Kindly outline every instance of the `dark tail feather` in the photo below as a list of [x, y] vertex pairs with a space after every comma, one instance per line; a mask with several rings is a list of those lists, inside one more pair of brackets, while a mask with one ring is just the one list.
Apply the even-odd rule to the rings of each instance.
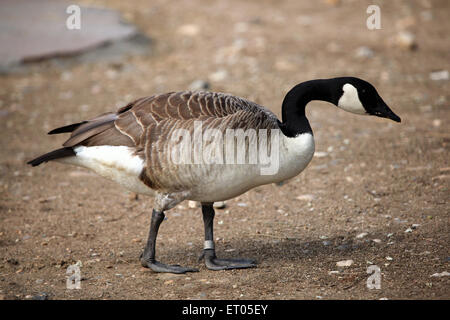
[[63, 133], [72, 132], [76, 129], [81, 125], [87, 123], [87, 121], [83, 121], [78, 123], [72, 124], [54, 129], [47, 133], [50, 135]]
[[70, 147], [64, 147], [66, 148], [62, 148], [52, 151], [41, 156], [26, 163], [34, 166], [32, 167], [37, 166], [42, 163], [48, 161], [57, 159], [76, 155], [72, 148]]

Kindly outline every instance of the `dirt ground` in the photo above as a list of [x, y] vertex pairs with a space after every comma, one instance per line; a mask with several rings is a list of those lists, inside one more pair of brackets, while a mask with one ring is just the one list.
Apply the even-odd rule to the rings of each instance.
[[[45, 296], [51, 299], [450, 299], [449, 277], [441, 273], [450, 272], [449, 229], [450, 133], [448, 129], [450, 89], [449, 80], [431, 80], [430, 72], [450, 70], [449, 1], [271, 1], [267, 0], [241, 1], [171, 1], [163, 0], [141, 1], [81, 1], [81, 3], [116, 9], [154, 40], [151, 55], [129, 57], [120, 62], [79, 64], [63, 68], [44, 62], [32, 67], [30, 72], [0, 76], [0, 153], [0, 297], [4, 299], [31, 299]], [[227, 202], [227, 208], [216, 211], [215, 232], [218, 255], [224, 257], [253, 257], [260, 263], [255, 269], [214, 272], [196, 260], [203, 246], [203, 225], [200, 212], [184, 203], [167, 212], [167, 220], [161, 225], [157, 246], [157, 256], [162, 262], [198, 267], [201, 272], [182, 275], [158, 274], [141, 267], [138, 258], [147, 238], [153, 199], [141, 195], [138, 199], [114, 184], [80, 168], [51, 163], [33, 169], [24, 163], [32, 158], [60, 146], [67, 136], [46, 136], [48, 130], [116, 109], [135, 98], [169, 91], [186, 90], [196, 80], [210, 81], [212, 91], [229, 92], [252, 100], [269, 108], [279, 115], [283, 97], [292, 86], [305, 80], [343, 75], [359, 76], [373, 83], [389, 106], [403, 119], [400, 125], [389, 120], [350, 114], [325, 103], [312, 102], [307, 111], [316, 139], [316, 155], [307, 169], [287, 184], [262, 186]], [[81, 261], [81, 290], [66, 290], [66, 268]], [[381, 7], [381, 30], [370, 30], [366, 27], [367, 7], [375, 3]], [[369, 265], [377, 265], [381, 271], [381, 289], [368, 289], [366, 285]], [[343, 260], [354, 260], [349, 267], [338, 267], [336, 263]]]

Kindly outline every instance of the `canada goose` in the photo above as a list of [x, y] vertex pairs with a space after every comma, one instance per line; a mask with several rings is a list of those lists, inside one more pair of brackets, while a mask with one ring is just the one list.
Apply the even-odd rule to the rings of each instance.
[[[255, 267], [256, 261], [241, 259], [220, 259], [216, 257], [213, 236], [214, 202], [233, 198], [259, 185], [283, 181], [298, 175], [312, 159], [315, 146], [311, 127], [305, 115], [305, 106], [312, 100], [327, 101], [346, 111], [363, 115], [374, 115], [400, 122], [400, 118], [389, 108], [371, 84], [358, 78], [348, 77], [338, 78], [312, 80], [298, 84], [287, 93], [282, 104], [282, 122], [270, 111], [253, 102], [227, 94], [208, 92], [173, 92], [139, 99], [114, 112], [105, 113], [95, 118], [52, 130], [48, 134], [71, 133], [70, 138], [63, 144], [63, 148], [52, 151], [28, 162], [32, 167], [51, 160], [88, 168], [136, 193], [155, 195], [155, 200], [147, 244], [140, 258], [142, 265], [158, 272], [185, 273], [199, 270], [175, 265], [166, 265], [155, 260], [155, 245], [159, 227], [164, 218], [164, 211], [174, 207], [183, 200], [201, 201], [205, 235], [203, 255], [207, 269], [217, 270]], [[256, 135], [247, 134], [243, 144], [245, 151], [249, 151], [251, 147], [269, 137], [267, 144], [272, 154], [278, 154], [278, 166], [273, 172], [263, 173], [261, 163], [250, 163], [248, 155], [240, 165], [224, 162], [208, 163], [192, 143], [194, 162], [191, 154], [186, 158], [193, 162], [175, 162], [170, 156], [175, 144], [186, 138], [175, 133], [183, 130], [195, 135], [200, 122], [202, 136], [211, 128], [224, 134], [230, 130], [240, 130], [246, 134], [253, 129]], [[236, 137], [230, 139], [212, 139], [208, 146], [209, 156], [222, 152]], [[279, 134], [279, 141], [273, 138]]]

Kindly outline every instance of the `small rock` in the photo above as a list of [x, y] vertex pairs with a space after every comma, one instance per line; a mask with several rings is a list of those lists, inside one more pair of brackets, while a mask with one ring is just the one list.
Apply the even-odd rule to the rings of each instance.
[[335, 270], [331, 271], [329, 271], [328, 274], [331, 275], [335, 274], [339, 274], [339, 271]]
[[227, 206], [226, 205], [225, 201], [216, 201], [218, 202], [214, 202], [213, 207], [217, 209], [223, 209]]
[[383, 241], [380, 239], [372, 239], [373, 242], [377, 243], [381, 243]]
[[432, 123], [434, 127], [440, 127], [442, 122], [442, 120], [440, 119], [434, 119]]
[[326, 152], [322, 152], [318, 151], [314, 153], [314, 157], [320, 158], [328, 156], [328, 153]]
[[425, 10], [420, 13], [420, 15], [422, 20], [425, 21], [429, 21], [433, 20], [433, 14], [431, 10]]
[[189, 200], [188, 203], [188, 207], [191, 208], [195, 208], [200, 207], [200, 203], [197, 203], [199, 202]]
[[342, 244], [338, 246], [337, 249], [342, 251], [345, 250], [346, 250], [350, 249], [350, 245], [346, 244]]
[[417, 47], [416, 38], [414, 34], [408, 31], [402, 31], [397, 34], [397, 35], [395, 40], [397, 45], [401, 48], [409, 50], [413, 50], [417, 49]]
[[450, 273], [446, 271], [439, 273], [435, 273], [429, 277], [439, 277], [450, 276]]
[[45, 203], [50, 202], [57, 199], [59, 197], [55, 196], [49, 196], [51, 197], [43, 198], [39, 199], [38, 201], [41, 203]]
[[386, 260], [391, 261], [393, 260], [393, 258], [389, 256], [388, 257], [387, 255]]
[[247, 207], [248, 205], [246, 203], [240, 202], [237, 204], [239, 207]]
[[177, 31], [178, 34], [186, 36], [194, 36], [198, 34], [200, 30], [199, 26], [194, 24], [187, 24], [180, 26]]
[[139, 200], [139, 194], [131, 192], [130, 194], [129, 192], [129, 197], [128, 197], [130, 201], [135, 201]]
[[202, 80], [195, 80], [190, 84], [189, 89], [192, 91], [199, 91], [206, 90], [210, 89], [210, 84], [208, 81]]
[[48, 300], [48, 294], [44, 292], [42, 293], [40, 293], [32, 297], [32, 300]]
[[434, 108], [430, 105], [423, 105], [425, 106], [420, 106], [420, 111], [423, 112], [431, 112], [433, 109]]
[[328, 246], [332, 243], [329, 241], [324, 241], [321, 243], [325, 246]]
[[437, 71], [431, 72], [429, 76], [431, 80], [435, 81], [448, 80], [449, 80], [449, 71], [447, 70], [439, 70], [441, 71]]
[[368, 235], [368, 233], [366, 232], [364, 232], [359, 234], [355, 237], [358, 239], [361, 239]]
[[297, 200], [306, 201], [313, 201], [315, 198], [315, 196], [311, 194], [304, 194], [306, 195], [301, 195], [296, 197]]
[[368, 47], [364, 46], [360, 46], [356, 51], [356, 52], [355, 56], [359, 58], [370, 58], [374, 56], [374, 54], [373, 50]]
[[222, 69], [223, 70], [219, 70], [209, 75], [210, 80], [216, 82], [222, 81], [226, 79], [228, 75], [228, 73], [227, 71]]
[[412, 231], [412, 229], [411, 228], [408, 228], [403, 232], [407, 233], [411, 233]]
[[336, 264], [336, 266], [341, 267], [347, 267], [351, 266], [354, 262], [353, 260], [341, 260], [343, 261], [338, 261]]

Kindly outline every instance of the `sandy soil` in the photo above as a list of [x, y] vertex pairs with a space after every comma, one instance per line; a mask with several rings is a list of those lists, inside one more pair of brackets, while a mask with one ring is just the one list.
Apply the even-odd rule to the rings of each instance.
[[[430, 72], [450, 69], [449, 1], [380, 1], [382, 30], [367, 30], [367, 1], [290, 1], [132, 1], [82, 1], [120, 10], [126, 19], [138, 25], [155, 42], [150, 56], [125, 58], [121, 63], [78, 64], [66, 70], [45, 62], [32, 67], [30, 73], [0, 76], [0, 122], [2, 133], [0, 150], [0, 298], [27, 299], [46, 294], [49, 299], [399, 299], [450, 299], [449, 276], [431, 276], [449, 270], [449, 153], [450, 133], [448, 129], [450, 89], [449, 80], [431, 81]], [[218, 255], [226, 257], [240, 256], [257, 258], [259, 266], [255, 269], [216, 272], [207, 270], [197, 259], [203, 245], [203, 227], [200, 210], [189, 208], [186, 202], [169, 211], [159, 233], [157, 255], [161, 261], [199, 267], [201, 272], [183, 275], [157, 274], [141, 267], [138, 258], [146, 240], [152, 205], [152, 198], [134, 196], [112, 183], [84, 170], [54, 163], [34, 168], [25, 165], [26, 161], [61, 144], [65, 137], [45, 135], [51, 129], [116, 109], [132, 99], [160, 92], [188, 89], [193, 80], [209, 80], [212, 90], [228, 92], [253, 100], [280, 114], [280, 105], [286, 91], [302, 80], [351, 74], [369, 80], [403, 121], [400, 125], [388, 120], [349, 114], [324, 103], [310, 103], [308, 115], [315, 134], [318, 155], [301, 175], [282, 186], [270, 185], [259, 187], [227, 203], [227, 208], [217, 211], [215, 227]], [[66, 290], [66, 268], [81, 260], [81, 290]], [[381, 268], [381, 290], [366, 288], [367, 267], [375, 264]], [[405, 30], [415, 35], [416, 51], [395, 39]], [[336, 262], [351, 259], [354, 263], [348, 267], [337, 267]], [[357, 54], [369, 48], [373, 56]]]

